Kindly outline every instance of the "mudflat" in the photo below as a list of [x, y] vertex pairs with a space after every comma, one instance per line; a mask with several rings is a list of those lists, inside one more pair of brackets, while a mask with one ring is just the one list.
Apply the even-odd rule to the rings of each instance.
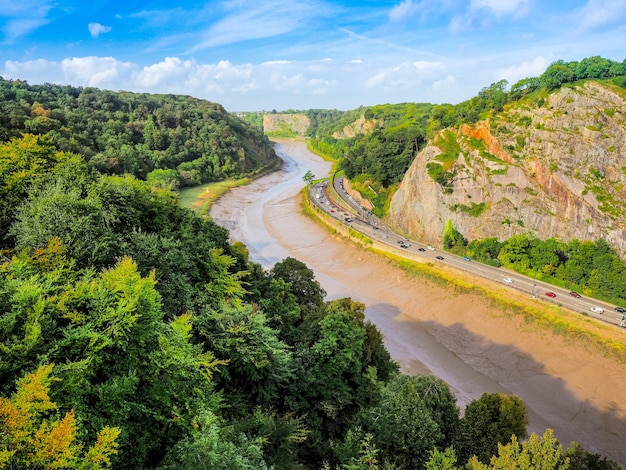
[[[484, 393], [500, 392], [517, 395], [525, 402], [529, 412], [529, 431], [541, 434], [550, 427], [565, 448], [574, 440], [585, 448], [626, 465], [626, 365], [581, 341], [566, 338], [524, 322], [522, 318], [500, 309], [483, 295], [458, 291], [420, 278], [411, 277], [384, 258], [337, 236], [301, 214], [299, 190], [305, 185], [301, 178], [308, 169], [319, 178], [328, 174], [331, 165], [308, 151], [304, 142], [282, 140], [276, 142], [276, 149], [286, 162], [281, 171], [268, 175], [248, 185], [230, 191], [212, 206], [210, 214], [217, 223], [229, 229], [233, 240], [244, 242], [249, 247], [251, 259], [267, 268], [288, 256], [301, 260], [311, 268], [331, 299], [349, 296], [366, 304], [366, 317], [380, 329], [392, 356], [407, 374], [431, 373], [445, 380], [454, 392], [461, 408]], [[626, 329], [611, 332], [619, 341], [626, 342]]]

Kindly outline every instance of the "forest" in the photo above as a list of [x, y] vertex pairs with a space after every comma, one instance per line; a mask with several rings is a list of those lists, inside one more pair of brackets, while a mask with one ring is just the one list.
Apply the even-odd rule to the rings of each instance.
[[[229, 242], [227, 230], [181, 206], [172, 185], [163, 185], [143, 173], [113, 171], [92, 162], [102, 149], [90, 146], [83, 155], [78, 150], [89, 143], [68, 129], [64, 139], [52, 130], [44, 133], [26, 133], [17, 119], [0, 146], [0, 469], [326, 469], [330, 470], [503, 468], [506, 462], [535, 462], [545, 469], [620, 469], [619, 465], [572, 442], [566, 449], [548, 428], [543, 435], [528, 435], [526, 405], [517, 397], [487, 392], [461, 410], [448, 386], [434, 375], [404, 376], [390, 356], [379, 330], [364, 318], [364, 305], [349, 298], [330, 300], [310, 269], [295, 258], [286, 258], [267, 270], [250, 261], [245, 245]], [[232, 145], [226, 132], [214, 136], [218, 147]], [[101, 136], [97, 127], [89, 130], [96, 143]], [[37, 89], [44, 96], [47, 85]]]
[[347, 298], [329, 301], [310, 269], [296, 259], [287, 258], [266, 271], [248, 259], [245, 245], [229, 243], [226, 230], [180, 206], [176, 194], [127, 175], [104, 175], [88, 165], [81, 156], [60, 151], [44, 136], [24, 135], [0, 146], [0, 184], [3, 222], [0, 267], [0, 459], [2, 468], [229, 469], [371, 469], [468, 468], [496, 468], [492, 458], [505, 458], [506, 452], [554, 461], [554, 468], [617, 468], [616, 464], [575, 444], [564, 450], [549, 430], [526, 441], [526, 410], [519, 397], [485, 393], [461, 412], [448, 386], [435, 376], [402, 376], [386, 349], [380, 331], [364, 318], [364, 305]]
[[46, 135], [59, 150], [81, 155], [92, 167], [105, 174], [129, 174], [143, 180], [150, 179], [155, 183], [176, 188], [252, 174], [281, 164], [268, 140], [257, 127], [249, 125], [227, 112], [219, 104], [187, 96], [143, 94], [47, 84], [43, 85], [32, 85], [16, 80], [11, 81], [0, 78], [0, 142], [23, 134]]

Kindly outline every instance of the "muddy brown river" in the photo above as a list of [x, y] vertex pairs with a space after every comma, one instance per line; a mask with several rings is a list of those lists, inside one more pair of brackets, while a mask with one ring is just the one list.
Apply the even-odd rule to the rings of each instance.
[[232, 190], [211, 207], [211, 215], [217, 223], [229, 229], [232, 240], [246, 243], [251, 259], [267, 268], [288, 256], [301, 260], [311, 268], [331, 299], [349, 296], [366, 304], [366, 317], [380, 329], [392, 356], [406, 374], [433, 373], [447, 382], [455, 394], [461, 408], [484, 393], [500, 392], [517, 395], [524, 401], [529, 412], [529, 432], [541, 434], [550, 427], [565, 449], [574, 440], [585, 448], [626, 465], [626, 365], [605, 357], [597, 351], [544, 330], [538, 330], [490, 305], [488, 300], [478, 294], [461, 294], [423, 279], [412, 278], [380, 257], [337, 237], [301, 214], [299, 193], [305, 184], [301, 177], [310, 169], [318, 178], [328, 175], [331, 165], [308, 151], [303, 141], [277, 141], [276, 150], [285, 162], [282, 170], [259, 179], [249, 185]]

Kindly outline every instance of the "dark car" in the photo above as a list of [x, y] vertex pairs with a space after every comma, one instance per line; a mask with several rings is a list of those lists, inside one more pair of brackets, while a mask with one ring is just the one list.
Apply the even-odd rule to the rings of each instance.
[[575, 298], [581, 298], [581, 295], [579, 293], [572, 291], [573, 292], [569, 292], [569, 295]]
[[626, 309], [618, 306], [619, 307], [615, 307], [615, 311], [619, 312], [620, 313], [626, 313]]
[[545, 295], [549, 297], [554, 298], [556, 297], [556, 294], [553, 292], [546, 292]]
[[436, 259], [440, 260], [444, 260], [444, 257], [442, 256], [436, 256]]
[[419, 246], [418, 251], [423, 252], [427, 251], [424, 249], [425, 248], [420, 247]]

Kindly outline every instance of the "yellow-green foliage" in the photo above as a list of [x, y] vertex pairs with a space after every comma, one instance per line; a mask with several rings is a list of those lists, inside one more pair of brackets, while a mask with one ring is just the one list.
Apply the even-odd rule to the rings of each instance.
[[446, 164], [450, 165], [458, 160], [461, 150], [460, 144], [457, 139], [457, 134], [451, 130], [446, 130], [440, 134], [434, 141], [434, 145], [438, 147], [442, 152], [436, 158], [444, 164], [444, 167], [447, 171]]

